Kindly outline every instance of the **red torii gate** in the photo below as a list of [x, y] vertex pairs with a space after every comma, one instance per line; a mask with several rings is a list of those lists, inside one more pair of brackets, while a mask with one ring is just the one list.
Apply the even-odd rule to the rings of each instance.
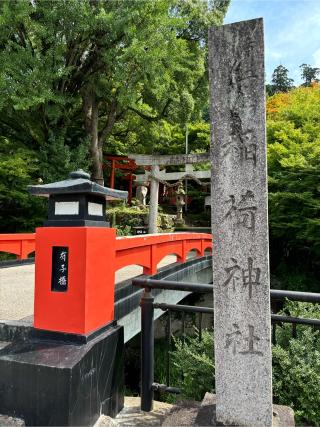
[[[110, 168], [111, 168], [110, 177], [109, 187], [113, 189], [115, 184], [115, 170], [119, 170], [122, 172], [126, 171], [128, 173], [124, 173], [123, 176], [124, 179], [128, 180], [129, 185], [128, 190], [128, 203], [131, 204], [132, 197], [132, 193], [133, 181], [135, 177], [133, 173], [138, 167], [135, 162], [135, 161], [125, 156], [107, 155], [103, 159], [111, 163]], [[104, 169], [109, 166], [104, 165]]]

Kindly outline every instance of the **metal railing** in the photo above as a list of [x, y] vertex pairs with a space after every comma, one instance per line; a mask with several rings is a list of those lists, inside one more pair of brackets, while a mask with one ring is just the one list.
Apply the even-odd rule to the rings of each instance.
[[[178, 389], [173, 388], [168, 385], [154, 383], [154, 308], [161, 308], [161, 304], [155, 304], [152, 294], [152, 289], [165, 289], [176, 290], [200, 293], [212, 292], [212, 285], [157, 280], [153, 279], [134, 279], [132, 282], [133, 286], [144, 288], [140, 303], [141, 309], [141, 410], [148, 412], [152, 410], [154, 391], [159, 390], [170, 392], [178, 392]], [[171, 336], [169, 328], [169, 337]], [[170, 379], [167, 379], [170, 385]]]
[[[173, 393], [179, 393], [179, 389], [170, 386], [170, 353], [172, 329], [171, 326], [171, 312], [182, 312], [182, 337], [185, 338], [185, 313], [198, 313], [198, 332], [199, 340], [202, 340], [202, 315], [207, 314], [214, 315], [214, 308], [185, 305], [180, 305], [161, 303], [155, 303], [152, 294], [152, 289], [160, 289], [184, 291], [203, 294], [213, 292], [213, 285], [152, 279], [144, 278], [137, 278], [132, 281], [133, 285], [144, 289], [140, 304], [141, 308], [141, 410], [146, 411], [151, 411], [153, 403], [154, 391], [161, 391]], [[166, 360], [166, 380], [167, 384], [159, 384], [154, 382], [154, 309], [160, 309], [168, 313], [166, 332], [167, 349]], [[320, 328], [320, 320], [294, 317], [290, 316], [271, 314], [272, 332], [272, 342], [276, 345], [276, 328], [278, 324], [288, 323], [292, 325], [292, 337], [297, 338], [297, 324], [312, 326], [314, 328]], [[283, 301], [287, 299], [295, 301], [316, 303], [320, 303], [320, 294], [302, 292], [275, 290], [270, 290], [270, 296], [272, 300]]]

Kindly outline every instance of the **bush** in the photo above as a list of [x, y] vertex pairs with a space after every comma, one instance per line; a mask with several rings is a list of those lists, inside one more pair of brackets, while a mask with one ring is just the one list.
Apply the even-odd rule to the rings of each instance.
[[107, 217], [110, 222], [112, 227], [116, 228], [118, 236], [133, 235], [133, 227], [137, 226], [141, 226], [145, 225], [147, 214], [148, 216], [148, 210], [146, 207], [134, 206], [129, 206], [123, 204], [107, 209]]
[[[133, 200], [132, 206], [125, 205], [123, 204], [107, 209], [107, 217], [111, 224], [111, 226], [117, 230], [117, 235], [120, 236], [133, 235], [133, 227], [140, 226], [144, 226], [148, 224], [149, 209], [150, 208], [135, 204], [135, 200]], [[173, 216], [159, 212], [157, 221], [159, 232], [168, 232], [173, 231]]]
[[200, 342], [198, 337], [187, 337], [185, 343], [180, 339], [175, 339], [175, 351], [172, 352], [172, 356], [174, 368], [182, 373], [176, 376], [177, 380], [177, 386], [181, 389], [182, 398], [192, 400], [202, 400], [206, 392], [212, 392], [214, 389], [214, 369], [213, 346], [213, 330], [204, 330], [202, 334], [202, 339]]
[[[274, 403], [290, 406], [294, 410], [297, 423], [305, 422], [320, 427], [320, 331], [313, 331], [309, 326], [297, 326], [297, 338], [291, 338], [291, 325], [285, 325], [277, 328], [277, 345], [273, 346], [273, 383]], [[197, 337], [188, 337], [184, 344], [181, 339], [175, 339], [175, 349], [172, 353], [173, 365], [173, 378], [172, 385], [177, 386], [181, 389], [183, 398], [201, 400], [207, 391], [214, 391], [214, 364], [213, 360], [214, 348], [213, 331], [203, 331], [203, 339], [200, 344]], [[320, 311], [319, 306], [307, 303], [286, 302], [283, 312], [290, 315], [308, 318], [320, 318]]]
[[309, 327], [309, 330], [304, 330], [297, 339], [290, 339], [288, 346], [284, 348], [279, 345], [273, 346], [273, 390], [275, 403], [291, 406], [295, 413], [296, 422], [304, 422], [313, 423], [318, 427], [320, 424], [320, 346], [319, 331], [313, 332]]
[[[276, 339], [278, 344], [273, 347], [273, 390], [275, 403], [287, 405], [294, 409], [296, 421], [301, 422], [313, 423], [317, 426], [320, 426], [320, 331], [313, 331], [310, 326], [297, 325], [297, 339], [291, 338], [291, 325], [287, 324], [282, 327], [277, 329]], [[320, 310], [318, 305], [308, 303], [294, 302], [287, 301], [281, 313], [296, 317], [320, 319]]]
[[0, 138], [0, 233], [34, 232], [35, 227], [41, 225], [46, 216], [47, 209], [46, 205], [46, 201], [42, 198], [32, 196], [27, 191], [27, 185], [37, 183], [35, 178], [38, 173], [38, 165], [33, 151], [19, 148], [12, 150], [9, 142]]

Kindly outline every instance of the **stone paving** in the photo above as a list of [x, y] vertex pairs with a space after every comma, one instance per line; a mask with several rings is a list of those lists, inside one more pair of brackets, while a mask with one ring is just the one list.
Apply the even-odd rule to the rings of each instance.
[[[0, 268], [0, 320], [19, 320], [33, 315], [34, 285], [34, 263], [25, 265], [2, 268]], [[118, 283], [142, 274], [143, 268], [135, 265], [131, 265], [116, 272], [115, 282]], [[168, 255], [159, 263], [158, 267], [162, 267], [169, 264], [176, 262], [176, 255]]]

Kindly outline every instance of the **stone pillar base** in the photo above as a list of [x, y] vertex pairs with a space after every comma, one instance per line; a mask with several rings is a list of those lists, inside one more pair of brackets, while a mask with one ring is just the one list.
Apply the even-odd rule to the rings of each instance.
[[[216, 395], [207, 392], [203, 400], [196, 419], [196, 425], [221, 426], [226, 426], [224, 424], [217, 422], [216, 417]], [[273, 427], [295, 427], [294, 415], [294, 411], [290, 407], [286, 406], [278, 405], [273, 405]], [[239, 427], [235, 426], [231, 425], [234, 427]]]
[[77, 343], [55, 339], [44, 339], [33, 337], [14, 341], [1, 346], [0, 355], [0, 413], [14, 417], [22, 418], [26, 425], [39, 426], [89, 426], [94, 424], [102, 413], [114, 417], [123, 407], [123, 349], [124, 345], [123, 332], [123, 327], [111, 325], [108, 329], [103, 328], [101, 334], [96, 334], [86, 343]]

